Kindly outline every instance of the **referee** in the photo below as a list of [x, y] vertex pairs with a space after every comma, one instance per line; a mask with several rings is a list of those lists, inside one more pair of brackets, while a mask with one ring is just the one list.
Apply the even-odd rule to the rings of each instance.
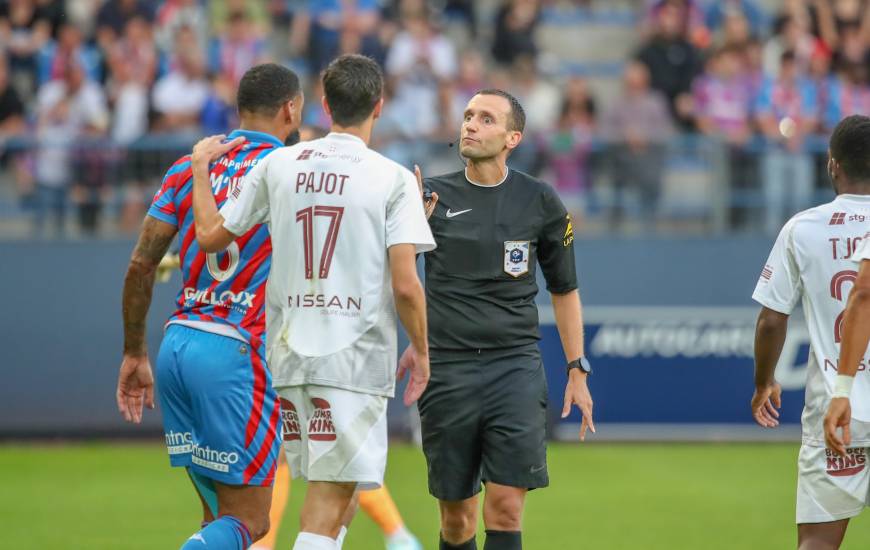
[[[573, 248], [573, 229], [567, 211], [553, 188], [532, 176], [506, 168], [507, 155], [521, 142], [525, 119], [523, 108], [511, 94], [494, 88], [479, 91], [466, 106], [458, 151], [468, 163], [464, 170], [424, 180], [417, 168], [419, 186], [427, 189], [427, 213], [438, 248], [425, 256], [431, 375], [429, 385], [419, 401], [424, 452], [427, 458], [430, 493], [439, 500], [441, 519], [440, 549], [474, 549], [481, 482], [486, 486], [483, 511], [486, 534], [485, 550], [521, 549], [521, 518], [527, 490], [548, 486], [545, 442], [547, 393], [545, 374], [537, 343], [539, 339], [535, 273], [538, 265], [543, 271], [568, 365], [568, 378], [562, 415], [567, 416], [573, 403], [582, 410], [581, 441], [588, 427], [594, 432], [591, 397], [586, 380], [591, 369], [583, 354], [583, 331]], [[405, 367], [414, 360], [408, 350], [400, 361]]]

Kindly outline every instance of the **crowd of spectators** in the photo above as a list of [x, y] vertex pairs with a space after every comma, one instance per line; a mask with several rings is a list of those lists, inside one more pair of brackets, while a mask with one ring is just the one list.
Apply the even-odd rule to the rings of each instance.
[[[229, 131], [236, 123], [234, 87], [248, 66], [271, 59], [298, 69], [308, 87], [304, 123], [325, 128], [329, 121], [320, 106], [317, 74], [337, 53], [360, 52], [377, 59], [385, 69], [387, 103], [377, 129], [375, 147], [407, 166], [447, 149], [442, 145], [455, 139], [464, 105], [476, 90], [494, 85], [518, 96], [527, 113], [526, 138], [510, 160], [512, 167], [543, 176], [560, 190], [581, 223], [590, 211], [618, 229], [628, 217], [654, 229], [669, 149], [679, 135], [701, 135], [725, 150], [728, 186], [735, 198], [745, 189], [761, 197], [755, 223], [773, 232], [789, 214], [808, 206], [816, 193], [823, 138], [843, 115], [870, 112], [870, 8], [868, 0], [783, 0], [775, 12], [755, 0], [635, 0], [636, 48], [622, 66], [621, 91], [613, 97], [597, 97], [589, 80], [546, 62], [538, 32], [550, 9], [600, 9], [607, 2], [538, 0], [161, 0], [8, 0], [0, 2], [0, 138], [3, 185], [13, 186], [40, 233], [51, 224], [62, 235], [68, 206], [74, 204], [80, 230], [92, 234], [110, 217], [121, 231], [134, 231], [164, 168], [199, 136]], [[612, 200], [595, 205], [590, 192], [600, 180], [609, 182]], [[750, 224], [747, 205], [735, 202], [732, 223]]]

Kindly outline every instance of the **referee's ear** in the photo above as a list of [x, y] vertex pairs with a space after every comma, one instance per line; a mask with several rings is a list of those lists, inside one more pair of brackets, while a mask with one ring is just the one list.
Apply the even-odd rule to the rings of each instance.
[[512, 130], [508, 130], [506, 137], [506, 143], [505, 145], [509, 152], [516, 148], [521, 142], [523, 137], [523, 133], [519, 131]]

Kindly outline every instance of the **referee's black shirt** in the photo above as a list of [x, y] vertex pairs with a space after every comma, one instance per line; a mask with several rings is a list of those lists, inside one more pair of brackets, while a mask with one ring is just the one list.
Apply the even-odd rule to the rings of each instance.
[[566, 210], [554, 189], [545, 183], [522, 172], [510, 170], [502, 183], [495, 186], [482, 186], [470, 182], [463, 171], [426, 179], [423, 186], [439, 194], [439, 201], [429, 221], [438, 248], [425, 254], [426, 289], [430, 348], [447, 350], [504, 348], [533, 343], [539, 339], [538, 320], [535, 298], [538, 291], [535, 275], [538, 264], [542, 270], [550, 292], [560, 294], [577, 289], [572, 226]]

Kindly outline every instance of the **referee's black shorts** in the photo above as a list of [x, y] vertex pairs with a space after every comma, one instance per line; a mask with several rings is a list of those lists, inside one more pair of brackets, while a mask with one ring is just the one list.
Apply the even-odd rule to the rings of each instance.
[[547, 385], [540, 353], [536, 343], [505, 349], [456, 351], [434, 350], [430, 351], [431, 375], [429, 385], [419, 401], [424, 453], [428, 464], [429, 492], [438, 499], [451, 501], [468, 499], [480, 491], [482, 481], [529, 489], [546, 487], [549, 481], [546, 462], [546, 435]]

